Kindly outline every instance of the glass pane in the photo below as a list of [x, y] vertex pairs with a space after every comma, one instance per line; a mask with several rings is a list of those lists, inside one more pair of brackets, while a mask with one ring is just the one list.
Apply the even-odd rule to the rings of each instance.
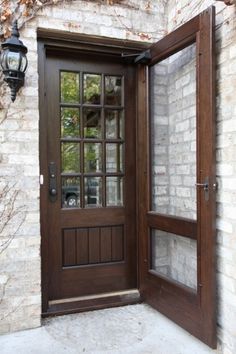
[[121, 177], [107, 177], [106, 180], [106, 202], [107, 206], [122, 206], [123, 204], [123, 178]]
[[122, 103], [122, 79], [121, 77], [113, 76], [105, 76], [105, 104], [108, 105], [119, 105], [119, 107]]
[[83, 78], [84, 102], [84, 103], [95, 104], [100, 104], [101, 102], [101, 75], [93, 74], [84, 74]]
[[26, 72], [25, 71], [27, 67], [27, 59], [25, 54], [22, 54], [21, 63], [20, 71], [21, 70], [22, 72]]
[[188, 238], [157, 230], [151, 230], [152, 261], [151, 269], [164, 276], [168, 278], [183, 284], [196, 290], [197, 288], [197, 242], [194, 240]]
[[101, 207], [102, 205], [102, 178], [100, 177], [87, 177], [85, 178], [84, 179], [84, 186], [85, 192], [84, 190], [85, 200], [85, 207]]
[[101, 118], [101, 110], [97, 109], [84, 109], [83, 113], [84, 131], [84, 138], [100, 138], [102, 137]]
[[61, 143], [61, 164], [62, 172], [67, 173], [79, 173], [80, 171], [80, 144], [78, 143], [63, 143], [65, 142]]
[[195, 185], [196, 181], [196, 45], [193, 44], [152, 67], [150, 74], [151, 116], [151, 141], [152, 159], [151, 163], [152, 169], [152, 210], [160, 213], [193, 219], [196, 219], [196, 189]]
[[110, 144], [106, 144], [106, 172], [123, 172], [123, 145], [121, 144], [114, 144], [108, 143]]
[[84, 146], [84, 170], [87, 174], [88, 173], [102, 172], [102, 144], [100, 143], [85, 143]]
[[20, 65], [20, 53], [16, 52], [13, 52], [9, 50], [7, 54], [7, 58], [8, 68], [11, 70], [18, 70]]
[[6, 51], [2, 51], [0, 55], [0, 63], [3, 70], [6, 70], [6, 66], [5, 62], [6, 58], [6, 53], [7, 55]]
[[62, 177], [62, 207], [65, 208], [80, 207], [80, 178], [78, 177]]
[[79, 103], [80, 99], [80, 87], [79, 83], [80, 83], [79, 77], [79, 73], [71, 72], [61, 72], [61, 102], [66, 103]]
[[115, 139], [124, 138], [123, 125], [123, 111], [113, 110], [107, 110], [105, 111], [106, 127], [106, 138], [109, 139]]
[[61, 136], [62, 138], [69, 137], [80, 137], [80, 113], [79, 109], [75, 108], [62, 108], [61, 111]]

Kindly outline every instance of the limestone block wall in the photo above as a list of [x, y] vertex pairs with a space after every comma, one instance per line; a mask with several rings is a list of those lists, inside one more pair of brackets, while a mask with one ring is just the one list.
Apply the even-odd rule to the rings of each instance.
[[[194, 44], [173, 55], [152, 67], [150, 75], [151, 89], [151, 105], [152, 173], [152, 208], [159, 213], [192, 219], [196, 219], [196, 92], [196, 45]], [[158, 231], [153, 229], [152, 240], [153, 251], [152, 256], [152, 266], [157, 272], [184, 284], [196, 290], [197, 286], [197, 246], [195, 241]]]
[[158, 230], [152, 230], [152, 269], [158, 272], [159, 274], [191, 288], [196, 291], [197, 289], [197, 248], [196, 241], [169, 233]]
[[152, 198], [153, 210], [158, 212], [192, 219], [196, 219], [196, 189], [195, 185], [196, 181], [196, 45], [194, 44], [184, 49], [152, 67], [150, 75], [151, 91], [151, 106], [152, 172]]
[[[28, 48], [28, 58], [29, 62], [24, 86], [20, 91], [14, 103], [10, 103], [9, 90], [5, 85], [1, 96], [0, 117], [0, 211], [4, 214], [0, 221], [0, 333], [35, 327], [39, 326], [41, 322], [41, 268], [40, 245], [41, 238], [40, 231], [39, 198], [39, 140], [38, 77], [37, 28], [53, 29], [78, 33], [122, 39], [127, 39], [141, 41], [155, 41], [164, 36], [167, 26], [166, 1], [148, 1], [143, 0], [137, 1], [125, 0], [120, 4], [109, 5], [107, 1], [76, 0], [69, 2], [63, 2], [43, 9], [20, 30], [21, 39]], [[20, 26], [23, 19], [19, 19]], [[7, 112], [7, 119], [3, 119]], [[11, 219], [7, 220], [10, 213]]]
[[192, 2], [183, 0], [169, 0], [168, 5], [168, 31], [171, 31], [209, 6], [213, 4], [216, 8], [216, 43], [217, 109], [216, 115], [217, 125], [217, 148], [216, 152], [218, 189], [217, 194], [217, 265], [218, 271], [217, 275], [218, 285], [218, 327], [219, 351], [225, 354], [232, 354], [236, 352], [236, 264], [235, 260], [236, 258], [236, 100], [234, 92], [236, 80], [236, 28], [235, 5], [227, 7], [223, 3], [210, 0], [197, 0]]
[[[39, 158], [38, 143], [39, 139], [38, 82], [37, 27], [123, 39], [139, 40], [154, 42], [209, 6], [215, 4], [217, 12], [216, 23], [217, 69], [217, 174], [219, 187], [217, 194], [217, 243], [218, 265], [218, 308], [219, 342], [223, 354], [234, 354], [236, 350], [235, 321], [236, 315], [236, 146], [236, 100], [235, 96], [236, 78], [236, 27], [235, 6], [227, 7], [223, 3], [210, 0], [165, 0], [161, 1], [125, 0], [121, 4], [109, 5], [101, 1], [76, 0], [70, 3], [66, 2], [45, 8], [21, 30], [21, 37], [28, 49], [29, 66], [27, 71], [25, 85], [21, 90], [14, 104], [9, 102], [9, 92], [7, 87], [1, 95], [0, 120], [0, 212], [3, 216], [0, 223], [0, 333], [40, 326], [41, 302], [40, 240], [39, 191]], [[162, 166], [161, 158], [165, 160], [166, 146], [155, 146], [155, 153], [160, 162], [155, 168], [156, 177], [164, 182], [159, 186], [155, 186], [155, 195], [159, 195], [164, 207], [169, 193], [165, 173], [169, 166]], [[163, 136], [168, 133], [165, 115], [165, 101], [161, 110], [155, 113], [164, 123], [157, 130]], [[167, 91], [164, 75], [158, 89], [166, 95]], [[163, 244], [163, 254], [170, 252], [171, 248]], [[7, 119], [2, 121], [7, 110]], [[6, 219], [10, 212], [11, 220]]]

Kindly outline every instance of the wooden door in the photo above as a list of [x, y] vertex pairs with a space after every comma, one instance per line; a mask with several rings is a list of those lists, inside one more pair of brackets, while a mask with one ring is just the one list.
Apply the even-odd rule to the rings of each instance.
[[207, 344], [215, 348], [216, 344], [216, 307], [215, 268], [215, 160], [214, 69], [214, 8], [209, 8], [201, 14], [168, 35], [150, 48], [151, 60], [148, 66], [139, 65], [139, 97], [138, 150], [139, 190], [138, 202], [139, 208], [138, 228], [140, 236], [139, 258], [140, 264], [140, 288], [143, 299], [151, 305]]
[[121, 62], [121, 57], [117, 59], [96, 54], [70, 53], [65, 56], [58, 51], [47, 50], [45, 71], [45, 114], [42, 118], [41, 147], [41, 167], [44, 177], [42, 196], [42, 218], [44, 218], [44, 235], [46, 243], [44, 241], [44, 270], [45, 287], [47, 295], [44, 304], [44, 312], [58, 312], [59, 304], [68, 304], [62, 309], [74, 310], [74, 299], [93, 297], [124, 290], [137, 288], [135, 217], [136, 200], [135, 195], [135, 155], [135, 73], [134, 68]]

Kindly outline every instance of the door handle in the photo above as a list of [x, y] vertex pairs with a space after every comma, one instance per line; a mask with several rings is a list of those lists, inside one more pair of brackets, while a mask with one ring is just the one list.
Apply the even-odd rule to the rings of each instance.
[[49, 165], [49, 193], [50, 201], [55, 202], [57, 198], [57, 192], [56, 175], [56, 166], [55, 162], [50, 162]]
[[195, 183], [196, 188], [197, 187], [200, 187], [204, 189], [205, 202], [206, 201], [210, 200], [209, 199], [209, 177], [206, 177], [204, 183]]
[[203, 188], [206, 192], [209, 188], [209, 187], [208, 183], [196, 183], [194, 184], [198, 187], [203, 187]]
[[52, 196], [56, 196], [57, 194], [57, 192], [55, 188], [51, 188], [53, 189], [50, 189], [50, 195]]

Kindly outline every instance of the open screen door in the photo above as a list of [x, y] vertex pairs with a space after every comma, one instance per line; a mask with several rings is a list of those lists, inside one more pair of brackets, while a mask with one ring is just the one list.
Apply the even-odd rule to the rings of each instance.
[[140, 289], [143, 300], [168, 317], [195, 336], [215, 349], [216, 343], [215, 259], [215, 160], [214, 73], [214, 7], [211, 7], [161, 40], [150, 48], [151, 59], [148, 65], [140, 64], [138, 69], [139, 81], [139, 134], [138, 138], [139, 200], [138, 222], [139, 238]]

